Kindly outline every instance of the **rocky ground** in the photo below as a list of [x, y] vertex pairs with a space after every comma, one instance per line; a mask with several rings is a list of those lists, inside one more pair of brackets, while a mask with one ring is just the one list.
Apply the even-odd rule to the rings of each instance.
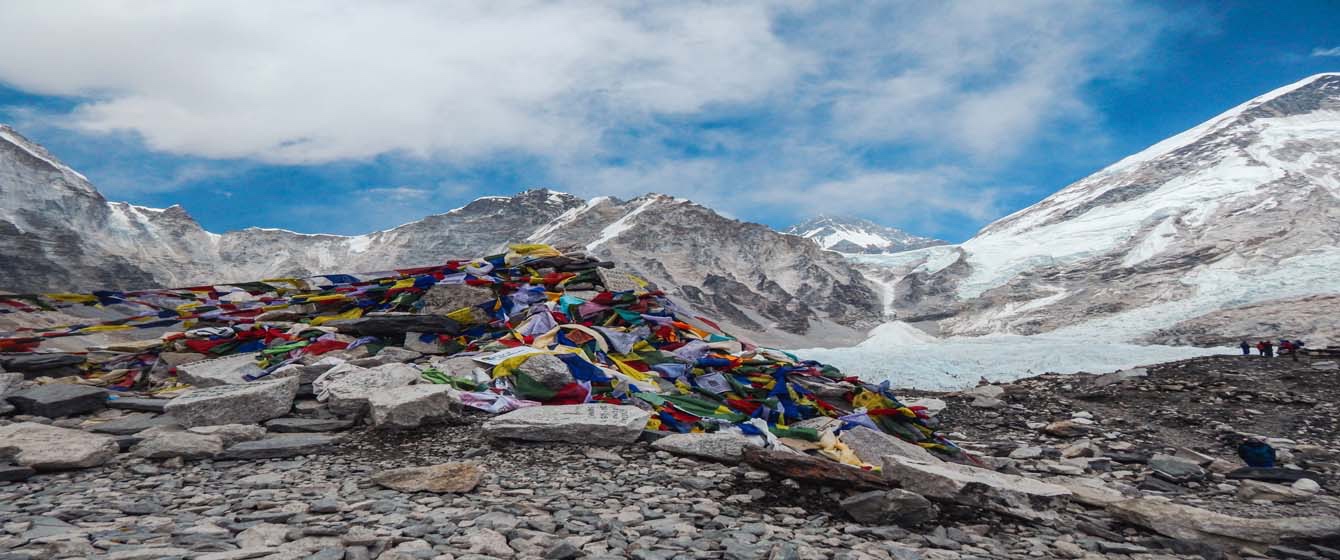
[[[941, 400], [941, 425], [992, 469], [1072, 489], [1063, 500], [1039, 500], [1035, 494], [982, 494], [990, 499], [972, 506], [972, 485], [950, 496], [924, 482], [887, 473], [875, 486], [788, 478], [723, 457], [718, 461], [673, 455], [645, 441], [624, 445], [522, 442], [485, 436], [483, 413], [466, 413], [451, 425], [397, 432], [355, 429], [319, 454], [239, 460], [159, 460], [122, 452], [100, 467], [46, 473], [0, 485], [0, 558], [191, 558], [201, 560], [261, 558], [739, 558], [1216, 558], [1263, 553], [1280, 558], [1340, 558], [1336, 529], [1324, 521], [1340, 519], [1336, 485], [1339, 373], [1322, 362], [1214, 356], [1100, 376], [1044, 376], [958, 394], [909, 394], [909, 398]], [[1274, 484], [1228, 478], [1241, 464], [1234, 452], [1238, 433], [1270, 437], [1288, 471], [1314, 473], [1323, 482]], [[427, 482], [449, 492], [413, 492], [384, 473], [393, 468], [452, 464]], [[1256, 524], [1251, 518], [1285, 520], [1274, 525]], [[932, 506], [906, 489], [931, 496]], [[1312, 530], [1320, 536], [1290, 538]]]

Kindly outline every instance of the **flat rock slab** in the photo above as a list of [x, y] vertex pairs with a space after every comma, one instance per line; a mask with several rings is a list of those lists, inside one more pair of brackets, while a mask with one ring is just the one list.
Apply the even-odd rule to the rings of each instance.
[[276, 433], [311, 433], [340, 431], [345, 430], [353, 426], [354, 422], [350, 420], [335, 419], [291, 418], [276, 418], [266, 422], [265, 426], [268, 431]]
[[372, 481], [384, 487], [403, 492], [414, 492], [457, 493], [468, 492], [474, 489], [482, 479], [483, 471], [478, 465], [471, 463], [445, 463], [431, 466], [402, 468], [383, 471], [372, 476]]
[[331, 321], [323, 325], [336, 328], [340, 333], [358, 336], [374, 336], [388, 338], [398, 338], [409, 332], [424, 332], [454, 334], [460, 333], [460, 325], [455, 321], [444, 316], [421, 314], [370, 316], [357, 319]]
[[1340, 517], [1293, 517], [1266, 519], [1248, 519], [1226, 515], [1195, 507], [1177, 504], [1161, 498], [1143, 497], [1109, 504], [1106, 508], [1109, 513], [1126, 522], [1142, 526], [1169, 537], [1203, 543], [1234, 552], [1244, 546], [1277, 544], [1284, 539], [1324, 539], [1340, 537]]
[[451, 386], [426, 384], [382, 389], [371, 393], [368, 398], [371, 424], [379, 428], [388, 429], [407, 429], [419, 427], [423, 425], [450, 422], [460, 419], [464, 407], [455, 391]]
[[120, 451], [116, 441], [110, 436], [28, 422], [0, 426], [0, 447], [17, 448], [18, 452], [13, 459], [15, 463], [41, 471], [86, 468], [100, 465], [112, 459]]
[[1030, 520], [1047, 520], [1055, 517], [1054, 509], [1063, 504], [1072, 493], [1064, 487], [1025, 477], [1001, 473], [981, 468], [939, 461], [933, 463], [910, 460], [899, 456], [886, 456], [883, 461], [884, 477], [902, 488], [930, 498], [989, 509]]
[[248, 382], [244, 376], [259, 376], [264, 374], [264, 370], [257, 365], [256, 360], [258, 353], [253, 352], [177, 365], [178, 378], [183, 382], [196, 387], [209, 387], [234, 384], [243, 384]]
[[0, 465], [0, 482], [16, 482], [25, 480], [34, 475], [36, 471], [29, 467], [17, 465]]
[[113, 435], [131, 435], [155, 427], [161, 426], [176, 425], [176, 421], [171, 417], [164, 415], [156, 415], [149, 413], [141, 413], [137, 414], [130, 414], [117, 419], [90, 426], [88, 430], [92, 432]]
[[332, 413], [342, 416], [359, 416], [368, 408], [369, 398], [372, 393], [380, 390], [406, 387], [418, 381], [421, 377], [421, 371], [409, 365], [400, 363], [393, 363], [371, 368], [364, 368], [348, 364], [344, 364], [334, 367], [313, 382], [313, 387], [319, 399], [324, 399]]
[[239, 443], [225, 450], [219, 459], [256, 459], [283, 458], [301, 455], [316, 454], [327, 452], [339, 442], [339, 436], [324, 434], [286, 434], [273, 436], [258, 440]]
[[177, 397], [168, 403], [165, 411], [183, 426], [188, 427], [230, 424], [254, 424], [285, 415], [290, 411], [299, 388], [299, 380], [295, 377], [271, 381], [260, 381], [237, 385], [224, 385], [195, 389]]
[[1300, 479], [1307, 478], [1314, 480], [1320, 483], [1326, 482], [1326, 477], [1319, 473], [1301, 470], [1278, 468], [1244, 467], [1230, 472], [1225, 475], [1228, 479], [1251, 480], [1285, 483], [1290, 484]]
[[496, 296], [491, 288], [482, 286], [474, 286], [466, 284], [454, 284], [438, 283], [427, 290], [420, 300], [424, 304], [423, 313], [445, 315], [462, 308], [473, 306], [489, 301], [495, 300]]
[[107, 392], [101, 388], [75, 384], [53, 383], [15, 392], [7, 396], [6, 400], [16, 408], [20, 413], [51, 418], [56, 418], [89, 413], [106, 408]]
[[927, 462], [936, 462], [941, 460], [919, 445], [907, 442], [895, 436], [863, 426], [858, 426], [852, 429], [843, 431], [839, 436], [839, 440], [850, 448], [856, 456], [864, 462], [871, 465], [881, 465], [884, 456], [894, 455], [910, 459]]
[[42, 376], [60, 377], [79, 374], [78, 366], [84, 363], [85, 357], [81, 355], [57, 353], [11, 353], [9, 354], [0, 354], [0, 370], [24, 373], [27, 378]]
[[169, 400], [164, 399], [127, 397], [117, 397], [108, 399], [107, 404], [108, 408], [148, 412], [162, 413], [166, 412], [165, 408]]
[[768, 450], [761, 448], [750, 447], [745, 449], [743, 458], [745, 463], [760, 469], [788, 478], [859, 488], [885, 488], [891, 484], [874, 471], [866, 470], [818, 457], [802, 454]]
[[589, 404], [531, 407], [519, 409], [493, 418], [483, 425], [484, 433], [493, 437], [534, 441], [552, 441], [598, 445], [616, 445], [632, 443], [638, 439], [649, 418], [649, 413], [637, 407], [599, 403]]
[[202, 459], [215, 457], [223, 451], [223, 442], [218, 436], [198, 434], [184, 431], [175, 431], [161, 430], [147, 436], [130, 450], [133, 455], [149, 459], [161, 460], [178, 457], [189, 460]]
[[745, 447], [755, 446], [749, 439], [739, 433], [710, 433], [698, 434], [692, 433], [680, 434], [676, 433], [654, 441], [651, 447], [675, 454], [709, 459], [733, 464], [743, 461]]

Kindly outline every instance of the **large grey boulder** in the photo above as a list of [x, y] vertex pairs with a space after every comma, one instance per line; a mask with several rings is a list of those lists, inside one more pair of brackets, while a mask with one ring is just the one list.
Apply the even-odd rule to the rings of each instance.
[[374, 391], [368, 396], [371, 424], [376, 427], [388, 429], [402, 429], [415, 428], [427, 424], [451, 422], [460, 419], [463, 406], [454, 389], [447, 385], [436, 385], [426, 384], [391, 388]]
[[690, 433], [669, 435], [652, 443], [652, 447], [675, 454], [709, 459], [729, 463], [738, 463], [743, 460], [744, 451], [746, 447], [754, 445], [749, 439], [741, 434], [730, 432], [720, 433]]
[[840, 505], [854, 519], [862, 524], [877, 525], [895, 524], [900, 525], [919, 525], [934, 520], [938, 515], [938, 510], [935, 505], [921, 495], [902, 489], [863, 491], [840, 501]]
[[254, 352], [188, 363], [177, 366], [178, 378], [183, 382], [196, 387], [210, 387], [222, 385], [249, 383], [243, 376], [261, 376], [265, 371], [259, 367], [256, 362], [257, 353]]
[[1168, 537], [1202, 543], [1236, 553], [1241, 547], [1251, 547], [1261, 551], [1267, 546], [1291, 539], [1332, 539], [1340, 537], [1340, 517], [1328, 516], [1270, 518], [1240, 518], [1190, 506], [1173, 503], [1165, 498], [1142, 497], [1109, 504], [1106, 508], [1109, 513], [1126, 522], [1145, 527]]
[[224, 447], [222, 439], [214, 435], [205, 435], [179, 430], [155, 430], [131, 448], [131, 454], [148, 459], [162, 460], [178, 457], [189, 460], [202, 459], [215, 457], [223, 451]]
[[839, 436], [839, 440], [848, 446], [859, 459], [866, 463], [873, 465], [878, 465], [882, 464], [883, 457], [892, 455], [914, 460], [934, 463], [941, 460], [920, 446], [907, 442], [895, 436], [863, 426], [843, 431]]
[[614, 445], [631, 443], [637, 440], [649, 418], [648, 412], [633, 406], [600, 404], [589, 404], [530, 407], [509, 412], [489, 420], [483, 427], [485, 433], [493, 437], [537, 441], [556, 441], [597, 445]]
[[898, 456], [886, 456], [883, 461], [883, 474], [886, 479], [896, 482], [899, 487], [930, 498], [990, 509], [1030, 520], [1040, 521], [1053, 519], [1057, 516], [1052, 510], [1063, 504], [1071, 494], [1070, 490], [1060, 486], [1025, 477], [1001, 473], [981, 468], [939, 461], [933, 462], [917, 461]]
[[1155, 475], [1171, 482], [1182, 482], [1203, 480], [1206, 476], [1206, 471], [1194, 461], [1175, 456], [1160, 453], [1153, 455], [1147, 465], [1153, 470]]
[[299, 388], [299, 379], [294, 377], [284, 379], [252, 382], [239, 385], [225, 385], [194, 389], [175, 398], [166, 405], [165, 410], [184, 427], [206, 426], [228, 424], [254, 424], [285, 415], [290, 411]]
[[491, 288], [487, 287], [464, 284], [454, 284], [438, 283], [425, 292], [420, 301], [423, 305], [422, 313], [441, 315], [446, 315], [457, 310], [495, 300], [496, 296]]
[[29, 422], [0, 426], [0, 448], [14, 448], [18, 451], [13, 459], [15, 463], [40, 471], [85, 468], [101, 465], [114, 457], [120, 449], [113, 437]]
[[575, 381], [565, 363], [555, 355], [547, 354], [534, 354], [525, 360], [519, 368], [520, 371], [551, 390], [558, 390]]
[[417, 368], [403, 363], [393, 363], [371, 368], [364, 368], [348, 364], [339, 365], [324, 374], [312, 384], [319, 398], [327, 402], [331, 413], [342, 416], [359, 416], [367, 409], [369, 396], [376, 391], [411, 385], [420, 379], [422, 373]]
[[106, 407], [107, 393], [104, 389], [84, 385], [53, 383], [14, 392], [4, 398], [17, 409], [19, 413], [53, 418], [83, 414], [97, 411]]

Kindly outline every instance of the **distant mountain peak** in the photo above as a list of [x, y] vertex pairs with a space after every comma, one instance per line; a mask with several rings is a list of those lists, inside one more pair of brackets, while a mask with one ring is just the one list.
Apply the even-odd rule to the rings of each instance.
[[819, 214], [812, 218], [788, 228], [783, 232], [812, 240], [823, 248], [843, 253], [864, 253], [868, 254], [895, 253], [948, 243], [934, 238], [917, 236], [896, 228], [881, 225], [864, 218], [824, 214]]

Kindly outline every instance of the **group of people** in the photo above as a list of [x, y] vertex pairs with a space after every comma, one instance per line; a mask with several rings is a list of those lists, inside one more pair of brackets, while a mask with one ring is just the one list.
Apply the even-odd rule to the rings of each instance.
[[[1289, 354], [1295, 362], [1298, 360], [1298, 355], [1304, 346], [1304, 342], [1300, 340], [1291, 341], [1286, 339], [1280, 339], [1278, 346], [1278, 351], [1281, 356]], [[1256, 343], [1255, 347], [1260, 355], [1264, 357], [1274, 357], [1276, 354], [1276, 345], [1268, 340], [1263, 340]], [[1242, 351], [1243, 355], [1250, 355], [1251, 346], [1248, 341], [1244, 340], [1239, 345]]]

